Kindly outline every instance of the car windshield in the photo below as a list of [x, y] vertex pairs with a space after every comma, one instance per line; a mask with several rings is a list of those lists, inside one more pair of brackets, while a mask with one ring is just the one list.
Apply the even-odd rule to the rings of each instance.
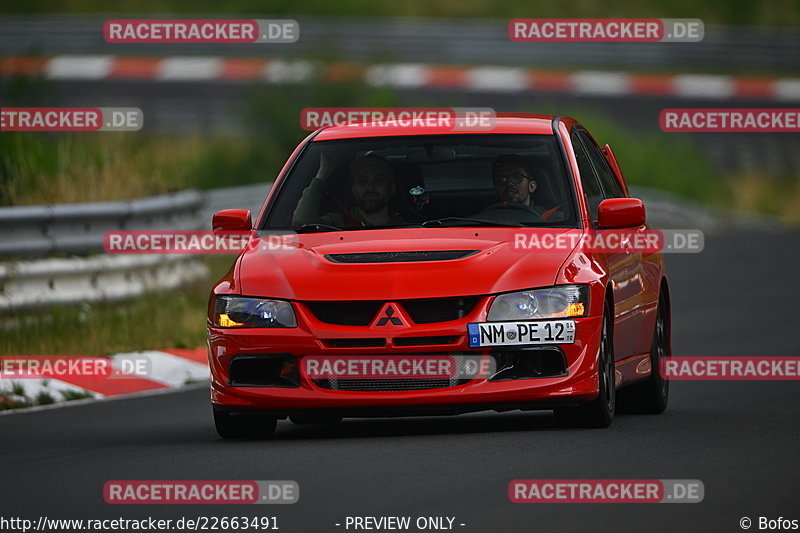
[[311, 142], [285, 179], [261, 229], [291, 229], [303, 232], [314, 232], [392, 227], [489, 226], [577, 227], [574, 196], [555, 137], [551, 135], [500, 135], [473, 134], [463, 135], [383, 137]]

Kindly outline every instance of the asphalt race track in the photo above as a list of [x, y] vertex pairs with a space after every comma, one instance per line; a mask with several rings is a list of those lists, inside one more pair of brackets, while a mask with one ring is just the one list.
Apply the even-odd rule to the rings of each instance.
[[[620, 415], [608, 430], [557, 429], [549, 413], [485, 413], [448, 418], [419, 418], [390, 420], [350, 419], [337, 426], [298, 426], [281, 421], [273, 441], [226, 442], [219, 439], [213, 429], [206, 391], [198, 388], [185, 392], [0, 416], [0, 481], [0, 516], [67, 518], [123, 518], [277, 515], [282, 533], [344, 531], [345, 516], [455, 516], [456, 531], [511, 533], [557, 531], [741, 531], [738, 520], [745, 515], [753, 519], [756, 531], [758, 516], [800, 518], [800, 431], [800, 383], [796, 382], [673, 382], [670, 408], [663, 416]], [[673, 343], [675, 355], [798, 356], [797, 304], [800, 296], [796, 275], [799, 255], [797, 233], [780, 232], [706, 236], [706, 249], [700, 255], [674, 255], [668, 258], [673, 300]], [[255, 506], [116, 506], [103, 503], [102, 484], [113, 479], [228, 479], [297, 480], [301, 497], [295, 505]], [[705, 485], [705, 500], [698, 504], [511, 504], [507, 495], [508, 481], [519, 478], [606, 478], [701, 479]]]

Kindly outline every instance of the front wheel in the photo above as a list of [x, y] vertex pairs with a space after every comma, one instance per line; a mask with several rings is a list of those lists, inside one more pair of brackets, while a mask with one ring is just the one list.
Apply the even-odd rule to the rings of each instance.
[[276, 430], [277, 418], [260, 415], [240, 415], [234, 414], [224, 411], [213, 409], [214, 420], [216, 429], [219, 435], [224, 439], [263, 439], [272, 436]]
[[613, 309], [607, 302], [604, 309], [601, 338], [598, 356], [598, 372], [599, 392], [597, 398], [593, 401], [576, 408], [562, 409], [555, 410], [555, 415], [561, 424], [573, 427], [604, 428], [608, 427], [613, 420], [616, 406], [615, 369], [613, 345]]
[[667, 407], [669, 398], [669, 381], [661, 375], [661, 362], [670, 355], [669, 330], [669, 315], [667, 308], [665, 295], [662, 293], [659, 299], [655, 324], [651, 346], [651, 375], [645, 381], [631, 385], [620, 390], [620, 408], [630, 413], [649, 414], [662, 414]]

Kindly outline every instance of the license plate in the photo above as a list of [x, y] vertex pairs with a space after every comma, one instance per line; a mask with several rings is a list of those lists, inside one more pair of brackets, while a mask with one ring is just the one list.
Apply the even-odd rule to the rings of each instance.
[[574, 343], [575, 331], [575, 322], [571, 320], [547, 320], [549, 321], [521, 322], [495, 322], [473, 323], [468, 324], [469, 342], [470, 347], [480, 347], [522, 345], [557, 344], [569, 344]]

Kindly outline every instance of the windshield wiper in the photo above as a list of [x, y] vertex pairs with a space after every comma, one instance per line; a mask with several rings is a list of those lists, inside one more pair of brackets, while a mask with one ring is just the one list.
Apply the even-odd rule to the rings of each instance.
[[436, 225], [441, 226], [451, 222], [467, 222], [474, 225], [486, 226], [491, 227], [491, 226], [508, 227], [526, 227], [523, 223], [495, 221], [464, 217], [443, 217], [445, 218], [434, 219], [422, 222], [421, 227], [428, 227]]
[[302, 233], [318, 231], [346, 231], [346, 229], [330, 225], [319, 223], [310, 223], [304, 224], [295, 230], [299, 233]]

